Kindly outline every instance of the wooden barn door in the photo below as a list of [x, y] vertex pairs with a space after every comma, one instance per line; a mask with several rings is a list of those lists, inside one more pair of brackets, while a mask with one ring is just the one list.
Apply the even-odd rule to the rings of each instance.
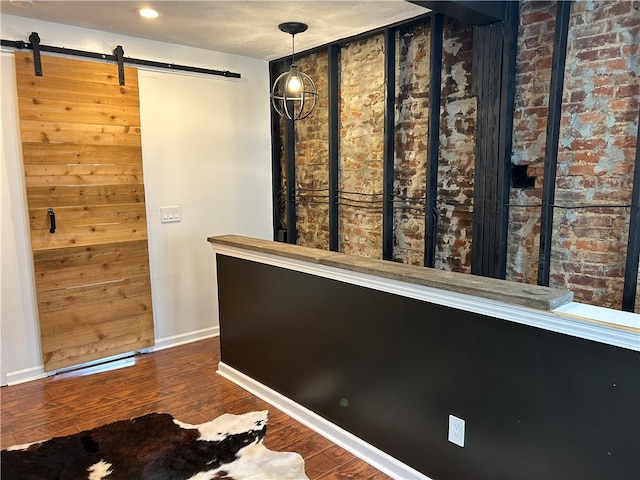
[[[119, 86], [117, 65], [42, 55], [42, 76], [35, 76], [32, 54], [16, 53], [16, 69], [23, 156], [33, 255], [44, 371], [50, 371], [151, 346], [154, 342], [141, 145], [137, 69], [125, 68], [126, 86]], [[55, 233], [51, 227], [55, 214]]]

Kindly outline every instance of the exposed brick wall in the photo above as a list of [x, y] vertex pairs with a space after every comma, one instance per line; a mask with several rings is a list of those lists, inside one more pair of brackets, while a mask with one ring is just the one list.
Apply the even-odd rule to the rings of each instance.
[[[383, 165], [384, 89], [384, 43], [382, 34], [346, 45], [341, 51], [340, 74], [340, 168], [339, 189], [343, 193], [339, 213], [339, 248], [341, 252], [376, 258], [382, 258], [382, 224], [381, 203], [383, 188], [382, 177]], [[376, 204], [359, 202], [378, 200]]]
[[[555, 204], [567, 207], [591, 205], [629, 205], [630, 199], [637, 130], [640, 63], [637, 40], [640, 36], [640, 13], [636, 2], [580, 2], [573, 3], [570, 19], [555, 197]], [[621, 305], [628, 232], [629, 208], [556, 208], [554, 212], [550, 285], [572, 289], [578, 301], [617, 308]], [[528, 175], [536, 177], [535, 189], [512, 189], [511, 204], [539, 205], [541, 198], [548, 100], [556, 2], [522, 2], [519, 41], [513, 163], [529, 165]], [[529, 283], [536, 283], [539, 242], [540, 207], [512, 208], [510, 216], [508, 278]]]
[[[535, 187], [526, 189], [512, 188], [510, 198], [509, 223], [507, 246], [507, 278], [514, 281], [536, 284], [537, 280], [540, 221], [540, 205], [542, 198], [542, 185], [548, 111], [548, 103], [555, 28], [556, 1], [523, 1], [520, 5], [520, 16], [516, 73], [516, 88], [514, 108], [514, 125], [512, 155], [512, 163], [516, 165], [527, 165], [527, 175], [535, 177]], [[525, 205], [536, 205], [530, 208]]]
[[309, 117], [295, 122], [296, 141], [297, 241], [299, 245], [329, 250], [328, 215], [328, 181], [329, 177], [328, 162], [328, 55], [325, 51], [303, 57], [297, 61], [299, 69], [311, 77], [316, 85], [319, 96], [315, 109]]
[[[556, 203], [570, 205], [590, 204], [619, 205], [630, 204], [634, 164], [640, 91], [640, 58], [638, 48], [640, 36], [640, 14], [638, 2], [574, 2], [570, 20], [570, 36], [567, 49], [567, 65], [564, 90], [556, 189]], [[629, 218], [629, 208], [589, 208], [576, 210], [557, 211], [554, 220], [554, 244], [551, 269], [553, 284], [567, 287], [573, 290], [578, 300], [603, 306], [620, 308], [621, 303]]]
[[400, 32], [397, 39], [398, 49], [398, 68], [396, 74], [397, 81], [394, 186], [394, 223], [393, 256], [394, 261], [417, 265], [424, 265], [426, 172], [426, 165], [428, 130], [430, 79], [430, 30], [424, 23]]
[[476, 99], [471, 93], [471, 79], [473, 44], [473, 28], [451, 19], [444, 27], [443, 37], [442, 96], [440, 134], [440, 153], [438, 175], [438, 235], [436, 249], [435, 267], [439, 269], [469, 273], [471, 269], [471, 248], [474, 192], [473, 188], [475, 167]]
[[[620, 308], [630, 209], [624, 207], [608, 208], [601, 205], [629, 205], [635, 155], [640, 88], [640, 1], [577, 1], [572, 5], [567, 55], [555, 203], [562, 206], [599, 205], [591, 208], [555, 208], [552, 244], [551, 285], [572, 289], [578, 301]], [[339, 188], [341, 192], [339, 248], [342, 252], [380, 258], [382, 253], [382, 202], [384, 91], [384, 46], [380, 35], [343, 46], [340, 55], [340, 99]], [[533, 188], [511, 188], [507, 257], [507, 279], [534, 284], [537, 280], [540, 220], [549, 91], [554, 40], [556, 1], [521, 1], [520, 6], [512, 164], [527, 166], [527, 175], [534, 178]], [[476, 103], [471, 93], [472, 28], [450, 20], [445, 26], [437, 204], [439, 217], [435, 268], [470, 272], [471, 254]], [[427, 133], [429, 106], [429, 23], [400, 30], [397, 39], [397, 91], [394, 193], [398, 201], [394, 210], [394, 260], [419, 265], [423, 262], [424, 234], [424, 202], [409, 199], [425, 197]], [[310, 118], [296, 125], [298, 141], [297, 181], [300, 188], [321, 189], [328, 188], [326, 103], [321, 104]], [[328, 249], [328, 206], [297, 202], [299, 244]], [[326, 53], [314, 55], [299, 62], [318, 82], [322, 93], [326, 88]]]

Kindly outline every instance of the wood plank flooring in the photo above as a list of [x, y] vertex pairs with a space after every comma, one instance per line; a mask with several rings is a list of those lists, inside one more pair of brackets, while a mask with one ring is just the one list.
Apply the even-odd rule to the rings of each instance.
[[238, 414], [256, 410], [270, 410], [265, 446], [274, 451], [296, 451], [304, 457], [306, 472], [310, 480], [387, 480], [391, 478], [260, 399], [217, 374], [216, 369], [220, 358], [219, 339], [217, 337], [134, 357], [116, 362], [121, 368], [106, 371], [102, 368], [80, 370], [0, 389], [1, 415], [1, 448], [71, 434], [111, 422], [126, 419], [154, 412], [165, 412], [186, 423], [197, 424], [208, 421], [224, 413]]

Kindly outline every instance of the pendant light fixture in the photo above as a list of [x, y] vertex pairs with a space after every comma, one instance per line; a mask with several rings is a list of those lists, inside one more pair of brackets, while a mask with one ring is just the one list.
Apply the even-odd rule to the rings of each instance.
[[312, 79], [306, 74], [299, 71], [294, 59], [295, 51], [295, 35], [306, 31], [308, 27], [306, 24], [298, 22], [286, 22], [277, 26], [281, 31], [292, 35], [292, 56], [291, 65], [288, 71], [280, 75], [274, 82], [271, 92], [271, 100], [274, 108], [280, 116], [293, 120], [300, 120], [309, 116], [316, 104], [318, 96], [317, 89]]

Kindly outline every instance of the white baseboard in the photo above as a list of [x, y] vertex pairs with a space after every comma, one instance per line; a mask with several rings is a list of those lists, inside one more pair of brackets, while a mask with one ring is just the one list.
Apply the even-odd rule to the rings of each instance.
[[308, 409], [288, 398], [231, 367], [219, 361], [217, 373], [252, 393], [323, 436], [357, 456], [374, 467], [397, 480], [431, 480], [430, 478], [375, 447], [369, 444], [342, 428], [332, 423]]
[[155, 338], [155, 344], [151, 347], [141, 350], [143, 352], [150, 352], [162, 350], [168, 348], [177, 346], [217, 336], [219, 335], [219, 326], [215, 326], [187, 333], [160, 338]]
[[[155, 340], [155, 345], [138, 351], [142, 353], [148, 353], [165, 349], [217, 336], [219, 335], [219, 326], [208, 328], [182, 334], [170, 336]], [[8, 386], [35, 380], [41, 379], [55, 374], [57, 372], [45, 372], [43, 365], [13, 372], [7, 372], [6, 378]], [[118, 355], [107, 359], [101, 359], [72, 367], [74, 369], [86, 367], [94, 365], [98, 363], [115, 360], [136, 353], [132, 352]]]
[[49, 375], [44, 371], [43, 365], [13, 372], [7, 372], [6, 377], [7, 385], [13, 385], [39, 379], [45, 378]]

